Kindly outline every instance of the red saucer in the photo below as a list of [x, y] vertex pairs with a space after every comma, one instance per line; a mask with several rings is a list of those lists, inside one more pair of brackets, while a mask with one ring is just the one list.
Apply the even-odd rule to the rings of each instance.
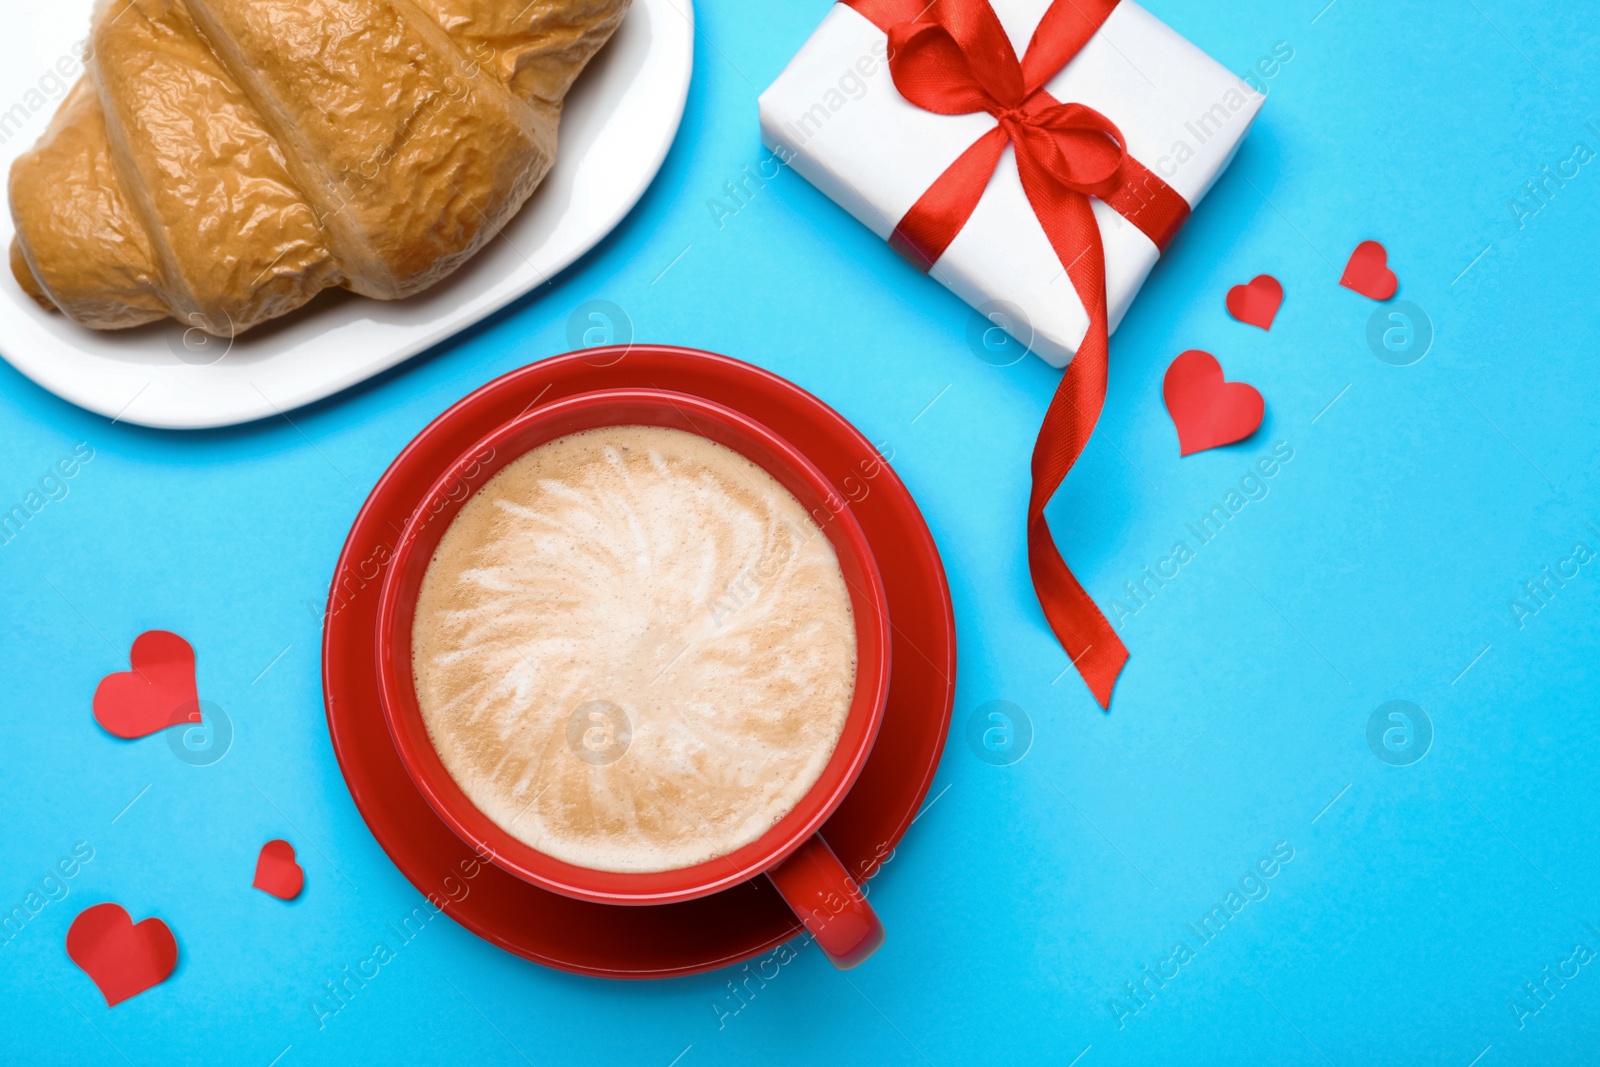
[[[353, 798], [380, 845], [410, 881], [464, 927], [508, 951], [562, 970], [615, 978], [655, 978], [703, 972], [756, 956], [801, 933], [800, 923], [764, 877], [700, 900], [656, 907], [607, 905], [575, 900], [536, 887], [479, 859], [428, 807], [396, 755], [378, 704], [374, 636], [379, 586], [395, 538], [438, 474], [490, 430], [540, 403], [600, 388], [657, 387], [692, 393], [735, 408], [775, 430], [811, 459], [847, 499], [878, 554], [894, 629], [892, 689], [876, 746], [854, 788], [821, 833], [846, 867], [863, 880], [875, 873], [910, 825], [932, 781], [942, 751], [953, 701], [956, 658], [954, 621], [944, 571], [931, 535], [910, 494], [870, 442], [832, 409], [790, 382], [736, 360], [686, 349], [640, 345], [589, 350], [549, 359], [502, 376], [455, 404], [418, 435], [380, 479], [354, 523], [337, 566], [325, 623], [323, 666], [325, 698], [332, 744]], [[913, 935], [884, 914], [889, 937]]]

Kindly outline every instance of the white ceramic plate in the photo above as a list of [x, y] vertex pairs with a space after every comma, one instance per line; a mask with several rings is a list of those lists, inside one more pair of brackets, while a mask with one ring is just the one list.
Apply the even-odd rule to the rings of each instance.
[[[540, 285], [597, 244], [630, 212], [659, 170], [680, 124], [693, 67], [693, 0], [636, 0], [622, 26], [568, 96], [556, 165], [522, 213], [471, 262], [439, 286], [411, 300], [385, 304], [343, 294], [319, 299], [307, 310], [239, 337], [230, 347], [171, 323], [112, 333], [89, 331], [40, 308], [22, 291], [0, 257], [0, 356], [42, 387], [84, 408], [124, 421], [162, 428], [193, 429], [238, 424], [286, 412], [360, 382], [451, 336]], [[0, 35], [0, 173], [40, 137], [64, 92], [83, 69], [77, 57], [90, 22], [91, 0], [8, 0], [6, 33]], [[0, 252], [9, 246], [14, 230], [8, 209], [0, 214]]]

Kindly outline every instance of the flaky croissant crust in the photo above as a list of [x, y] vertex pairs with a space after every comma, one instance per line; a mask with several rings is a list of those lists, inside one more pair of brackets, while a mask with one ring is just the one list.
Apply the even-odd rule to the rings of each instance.
[[325, 288], [343, 287], [376, 299], [399, 299], [422, 291], [451, 273], [497, 235], [542, 181], [554, 160], [562, 101], [577, 76], [620, 24], [629, 0], [103, 0], [95, 10], [86, 73], [64, 101], [40, 142], [11, 168], [10, 201], [17, 234], [11, 252], [13, 273], [35, 300], [97, 330], [127, 328], [169, 317], [218, 335], [231, 336], [300, 307]]

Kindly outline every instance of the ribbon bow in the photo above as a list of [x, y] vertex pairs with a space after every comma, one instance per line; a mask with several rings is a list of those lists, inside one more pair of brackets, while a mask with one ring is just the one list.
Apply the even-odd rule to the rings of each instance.
[[898, 224], [889, 242], [921, 269], [930, 270], [969, 220], [1010, 144], [1027, 199], [1088, 314], [1089, 326], [1047, 410], [1034, 450], [1027, 522], [1030, 571], [1046, 620], [1102, 707], [1107, 707], [1128, 652], [1105, 617], [1071, 573], [1055, 544], [1043, 510], [1089, 441], [1106, 395], [1109, 333], [1103, 244], [1089, 196], [1105, 201], [1163, 248], [1187, 217], [1190, 207], [1173, 189], [1128, 154], [1122, 134], [1108, 118], [1083, 104], [1058, 102], [1044, 88], [1102, 26], [1120, 0], [1054, 0], [1020, 60], [987, 0], [842, 0], [889, 35], [890, 72], [903, 98], [928, 111], [949, 116], [986, 112], [998, 121], [941, 175]]

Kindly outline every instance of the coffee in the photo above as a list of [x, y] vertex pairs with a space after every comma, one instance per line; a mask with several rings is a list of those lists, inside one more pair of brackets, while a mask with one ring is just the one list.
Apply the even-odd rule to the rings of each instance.
[[794, 807], [816, 782], [839, 742], [856, 686], [856, 631], [848, 589], [832, 545], [797, 499], [764, 469], [727, 447], [690, 433], [661, 427], [620, 426], [584, 431], [552, 441], [511, 462], [468, 501], [446, 531], [424, 577], [413, 624], [413, 672], [418, 700], [432, 743], [465, 795], [502, 829], [534, 848], [577, 866], [616, 872], [652, 872], [686, 867], [730, 853], [756, 840]]

